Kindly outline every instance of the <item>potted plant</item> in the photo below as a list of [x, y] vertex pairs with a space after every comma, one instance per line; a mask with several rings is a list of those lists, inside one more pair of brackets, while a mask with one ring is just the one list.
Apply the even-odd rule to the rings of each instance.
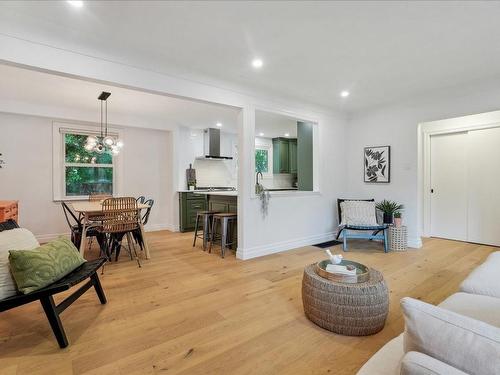
[[394, 213], [395, 213], [403, 209], [405, 207], [401, 204], [398, 204], [397, 202], [386, 200], [385, 199], [376, 204], [376, 208], [383, 212], [384, 224], [391, 224], [393, 223], [393, 219]]
[[398, 211], [394, 213], [394, 221], [395, 227], [400, 228], [402, 224], [402, 217], [401, 212]]

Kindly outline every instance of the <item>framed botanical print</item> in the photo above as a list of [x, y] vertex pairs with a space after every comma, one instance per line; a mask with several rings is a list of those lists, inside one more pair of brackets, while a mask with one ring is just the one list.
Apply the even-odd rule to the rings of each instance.
[[369, 183], [390, 183], [390, 146], [379, 146], [375, 147], [364, 147], [364, 182]]

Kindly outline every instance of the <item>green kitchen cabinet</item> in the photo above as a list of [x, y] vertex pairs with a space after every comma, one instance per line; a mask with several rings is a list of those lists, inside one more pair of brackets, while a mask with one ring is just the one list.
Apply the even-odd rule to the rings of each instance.
[[288, 173], [297, 173], [297, 139], [293, 138], [283, 138], [279, 137], [273, 139], [273, 174]]
[[285, 138], [273, 138], [273, 174], [286, 173], [290, 173], [289, 156], [289, 140]]
[[179, 214], [180, 232], [186, 232], [194, 230], [196, 221], [197, 212], [206, 210], [207, 204], [207, 195], [191, 192], [179, 192]]
[[313, 123], [299, 122], [297, 124], [297, 172], [298, 190], [305, 191], [313, 191]]
[[289, 172], [292, 173], [297, 173], [297, 139], [289, 139]]

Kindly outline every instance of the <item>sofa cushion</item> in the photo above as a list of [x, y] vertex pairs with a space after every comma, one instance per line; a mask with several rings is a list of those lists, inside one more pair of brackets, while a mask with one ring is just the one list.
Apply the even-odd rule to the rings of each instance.
[[471, 375], [497, 375], [500, 368], [500, 329], [487, 323], [464, 316], [440, 307], [431, 305], [415, 299], [406, 297], [401, 300], [401, 304], [406, 324], [404, 336], [404, 348], [405, 352], [415, 351], [423, 353], [435, 358]]
[[460, 286], [460, 291], [468, 293], [485, 295], [500, 298], [500, 251], [491, 253], [485, 262], [472, 271], [468, 277], [464, 280]]
[[341, 208], [341, 218], [342, 220], [341, 225], [361, 226], [377, 226], [376, 209], [375, 202], [367, 201], [356, 201], [345, 201], [340, 204]]
[[400, 363], [404, 354], [403, 347], [403, 333], [387, 343], [368, 360], [358, 372], [357, 375], [377, 375], [400, 374]]
[[11, 267], [11, 271], [19, 291], [24, 294], [27, 294], [42, 288], [62, 278], [84, 263], [85, 261], [72, 242], [68, 238], [61, 237], [33, 250], [10, 250], [9, 260]]
[[425, 354], [411, 351], [405, 354], [402, 361], [400, 375], [467, 375], [467, 374], [447, 364]]
[[17, 228], [0, 232], [0, 301], [16, 294], [17, 292], [16, 286], [11, 274], [9, 260], [8, 261], [9, 254], [9, 250], [17, 249], [18, 250], [31, 250], [38, 247], [39, 244], [35, 237], [29, 230], [22, 228]]
[[454, 312], [492, 325], [500, 328], [500, 298], [459, 292], [452, 295], [438, 305], [443, 308]]

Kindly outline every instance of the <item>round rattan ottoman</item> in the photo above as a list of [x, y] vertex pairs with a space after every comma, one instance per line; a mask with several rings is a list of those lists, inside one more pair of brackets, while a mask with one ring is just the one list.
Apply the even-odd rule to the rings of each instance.
[[370, 269], [369, 281], [351, 284], [331, 281], [318, 275], [315, 270], [317, 265], [313, 264], [306, 267], [304, 271], [302, 285], [302, 296], [304, 309], [306, 317], [320, 327], [339, 334], [351, 336], [362, 336], [374, 334], [383, 329], [388, 312], [389, 299], [387, 286], [381, 273], [375, 269]]

